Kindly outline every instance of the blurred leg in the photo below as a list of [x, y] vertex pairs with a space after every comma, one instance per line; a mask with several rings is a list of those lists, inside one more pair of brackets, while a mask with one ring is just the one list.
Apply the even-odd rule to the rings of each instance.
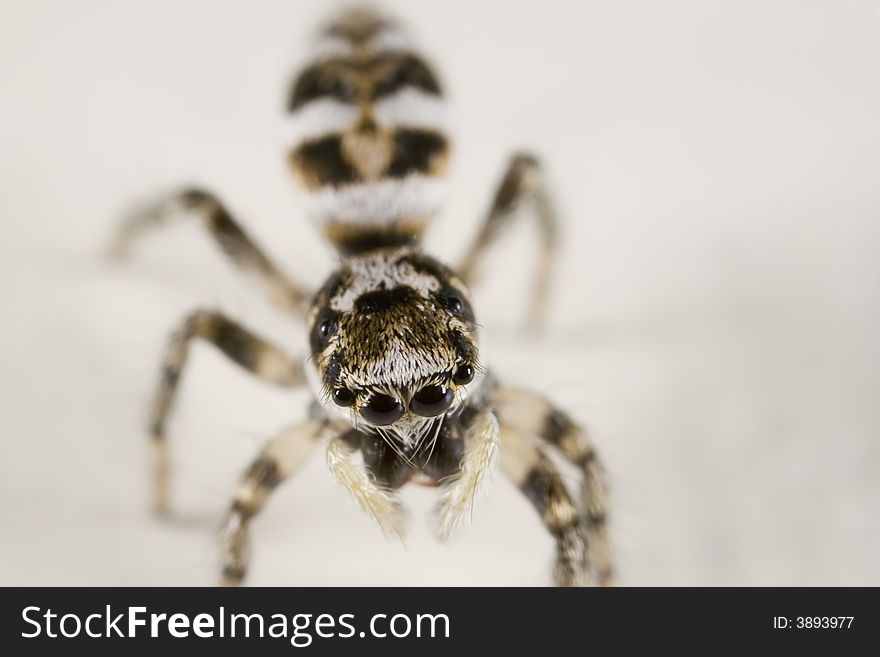
[[249, 563], [249, 522], [263, 507], [270, 493], [304, 463], [327, 430], [327, 425], [322, 421], [310, 421], [289, 427], [270, 440], [246, 471], [236, 491], [222, 530], [222, 584], [229, 586], [239, 585], [245, 577]]
[[218, 313], [213, 311], [199, 310], [190, 314], [170, 339], [163, 359], [161, 375], [151, 409], [149, 428], [154, 457], [153, 472], [153, 502], [157, 511], [165, 512], [168, 505], [168, 476], [169, 464], [166, 431], [167, 420], [175, 401], [181, 374], [186, 364], [190, 345], [193, 340], [199, 339], [211, 344], [244, 369], [265, 381], [284, 387], [294, 387], [305, 383], [301, 365], [288, 357], [283, 351]]
[[529, 305], [527, 326], [532, 329], [539, 328], [545, 319], [547, 298], [557, 244], [556, 214], [545, 186], [540, 165], [536, 158], [527, 154], [520, 154], [513, 157], [498, 189], [489, 212], [478, 234], [457, 269], [463, 280], [470, 285], [474, 281], [480, 261], [488, 250], [506, 230], [516, 217], [528, 213], [537, 223], [540, 233], [540, 258]]
[[135, 241], [154, 228], [184, 217], [195, 217], [199, 220], [227, 256], [237, 268], [254, 279], [265, 288], [271, 300], [282, 308], [304, 314], [304, 305], [308, 299], [308, 293], [290, 281], [241, 228], [225, 207], [213, 194], [197, 189], [188, 189], [167, 196], [144, 206], [129, 215], [118, 231], [110, 249], [111, 256], [120, 259], [126, 256]]
[[551, 461], [522, 434], [512, 428], [502, 424], [501, 431], [501, 462], [503, 471], [520, 489], [534, 506], [546, 528], [556, 541], [556, 557], [553, 572], [554, 583], [558, 586], [580, 586], [590, 583], [586, 562], [587, 558], [586, 533], [580, 516], [566, 489], [559, 473]]
[[604, 586], [611, 584], [613, 579], [613, 562], [607, 526], [607, 486], [605, 474], [595, 449], [584, 430], [565, 413], [540, 395], [524, 389], [508, 387], [502, 387], [497, 394], [496, 407], [502, 422], [527, 435], [536, 436], [555, 448], [568, 460], [581, 470], [582, 478], [580, 512], [587, 536], [587, 558], [593, 583]]

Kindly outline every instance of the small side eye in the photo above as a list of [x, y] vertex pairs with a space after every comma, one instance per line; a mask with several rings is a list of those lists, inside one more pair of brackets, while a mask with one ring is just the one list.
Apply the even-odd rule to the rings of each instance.
[[453, 375], [453, 382], [459, 385], [465, 385], [469, 383], [473, 380], [475, 374], [474, 369], [471, 365], [465, 364], [458, 368]]
[[404, 411], [400, 401], [390, 396], [381, 394], [377, 394], [372, 397], [367, 405], [360, 410], [362, 417], [373, 424], [378, 426], [391, 425], [402, 416]]
[[461, 299], [455, 296], [450, 296], [446, 298], [446, 305], [449, 311], [456, 315], [458, 315], [462, 313], [464, 307], [463, 303]]
[[342, 407], [350, 407], [355, 402], [355, 396], [353, 392], [346, 388], [335, 388], [332, 393], [332, 397], [335, 404]]
[[318, 334], [321, 339], [325, 340], [331, 336], [335, 332], [336, 328], [336, 319], [326, 319], [319, 324], [318, 329]]
[[323, 352], [328, 345], [333, 335], [337, 333], [339, 326], [338, 314], [328, 308], [324, 308], [320, 313], [312, 326], [310, 334], [310, 346], [313, 354], [317, 354]]
[[463, 319], [468, 322], [475, 322], [474, 314], [466, 295], [460, 290], [448, 284], [436, 293], [436, 300], [450, 313], [454, 316]]

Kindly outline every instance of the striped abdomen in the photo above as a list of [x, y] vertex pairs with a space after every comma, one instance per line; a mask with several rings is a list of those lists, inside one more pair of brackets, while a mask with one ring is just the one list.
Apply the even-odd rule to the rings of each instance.
[[343, 252], [352, 253], [388, 245], [417, 243], [430, 217], [439, 209], [444, 197], [443, 179], [450, 145], [444, 132], [443, 107], [440, 85], [430, 67], [412, 50], [401, 30], [375, 14], [359, 11], [346, 14], [322, 33], [314, 58], [295, 80], [288, 102], [291, 130], [290, 164], [307, 192], [309, 213], [318, 220], [326, 236]]

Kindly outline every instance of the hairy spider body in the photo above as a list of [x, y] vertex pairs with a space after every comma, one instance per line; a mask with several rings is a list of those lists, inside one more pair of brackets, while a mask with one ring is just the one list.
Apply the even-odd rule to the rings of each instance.
[[[555, 242], [555, 220], [535, 157], [514, 156], [481, 230], [460, 265], [454, 270], [421, 251], [421, 235], [444, 199], [444, 173], [449, 156], [440, 83], [399, 27], [372, 12], [349, 11], [321, 32], [313, 61], [297, 76], [288, 100], [290, 127], [289, 164], [307, 194], [307, 208], [342, 259], [339, 267], [313, 296], [305, 293], [262, 253], [213, 193], [188, 188], [134, 213], [122, 228], [113, 249], [120, 256], [143, 230], [179, 214], [197, 216], [235, 265], [261, 282], [274, 302], [306, 319], [309, 358], [295, 359], [217, 311], [199, 310], [190, 314], [170, 339], [151, 415], [150, 433], [154, 454], [154, 491], [157, 510], [168, 506], [168, 451], [166, 426], [192, 340], [207, 341], [248, 372], [284, 388], [308, 384], [316, 397], [308, 420], [289, 427], [270, 440], [245, 473], [232, 501], [223, 532], [223, 582], [238, 585], [246, 574], [249, 523], [275, 488], [298, 468], [321, 440], [326, 441], [328, 468], [362, 508], [374, 516], [386, 532], [402, 533], [403, 521], [395, 491], [410, 482], [440, 487], [436, 527], [442, 539], [448, 537], [466, 516], [500, 456], [502, 470], [529, 497], [558, 546], [553, 580], [559, 585], [608, 584], [613, 573], [606, 531], [605, 481], [596, 454], [585, 434], [566, 414], [535, 393], [499, 384], [479, 360], [477, 324], [467, 288], [480, 258], [516, 215], [531, 214], [542, 230], [542, 255], [529, 316], [540, 319]], [[547, 445], [580, 468], [583, 481], [580, 499], [569, 494], [555, 465], [544, 452]], [[363, 466], [352, 459], [359, 451]]]

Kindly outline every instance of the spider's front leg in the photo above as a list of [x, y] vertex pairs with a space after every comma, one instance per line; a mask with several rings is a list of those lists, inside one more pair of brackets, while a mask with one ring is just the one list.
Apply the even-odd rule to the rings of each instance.
[[215, 195], [201, 189], [187, 188], [143, 205], [129, 214], [114, 237], [109, 250], [110, 257], [120, 260], [127, 255], [135, 241], [152, 229], [178, 218], [193, 217], [198, 218], [224, 253], [238, 269], [253, 279], [266, 290], [271, 300], [282, 309], [292, 310], [303, 316], [309, 292], [291, 281], [262, 251], [240, 226], [225, 206]]
[[246, 471], [236, 491], [222, 530], [222, 571], [221, 584], [228, 586], [238, 586], [246, 575], [249, 558], [248, 550], [249, 542], [249, 522], [263, 507], [270, 493], [304, 463], [318, 442], [330, 430], [326, 420], [317, 420], [294, 425], [282, 431], [267, 444]]
[[500, 238], [516, 217], [528, 214], [533, 217], [540, 231], [540, 258], [528, 310], [527, 326], [531, 329], [539, 329], [545, 319], [547, 295], [551, 278], [553, 261], [557, 247], [557, 226], [556, 213], [549, 193], [546, 187], [540, 164], [534, 156], [527, 154], [518, 154], [513, 157], [494, 197], [492, 204], [479, 232], [457, 268], [459, 275], [469, 285], [473, 284], [481, 260], [490, 247]]
[[302, 385], [305, 381], [301, 364], [287, 356], [280, 348], [255, 335], [245, 328], [217, 312], [205, 310], [197, 310], [188, 315], [170, 339], [163, 360], [160, 378], [150, 412], [149, 429], [153, 451], [153, 501], [155, 509], [160, 512], [167, 511], [169, 466], [166, 426], [169, 415], [173, 407], [182, 372], [186, 364], [191, 342], [197, 338], [214, 346], [245, 370], [265, 381], [287, 388]]
[[[567, 460], [580, 469], [582, 479], [578, 515], [586, 540], [585, 563], [587, 579], [594, 584], [602, 586], [611, 585], [614, 575], [613, 560], [607, 525], [608, 489], [605, 473], [596, 451], [584, 430], [563, 411], [541, 396], [526, 389], [502, 386], [495, 395], [494, 404], [502, 423], [508, 430], [508, 453], [511, 445], [522, 445], [513, 455], [514, 462], [531, 459], [540, 465], [538, 470], [546, 474], [536, 476], [530, 482], [531, 493], [526, 491], [533, 503], [539, 505], [540, 498], [536, 498], [535, 486], [545, 489], [546, 496], [555, 497], [557, 492], [565, 492], [554, 483], [558, 477], [552, 464], [538, 449], [526, 441], [526, 437], [535, 437], [555, 449]], [[567, 512], [567, 501], [552, 513], [557, 518]], [[514, 475], [524, 474], [516, 471]]]
[[359, 434], [349, 428], [336, 428], [326, 420], [317, 420], [291, 427], [274, 438], [248, 468], [237, 490], [225, 522], [222, 537], [223, 560], [221, 583], [228, 586], [237, 586], [244, 580], [248, 566], [249, 522], [262, 509], [269, 494], [273, 490], [306, 460], [312, 449], [322, 437], [330, 436], [327, 448], [327, 461], [329, 469], [340, 484], [349, 491], [359, 506], [375, 518], [386, 533], [402, 535], [404, 518], [393, 492], [381, 486], [350, 459], [360, 442]]

